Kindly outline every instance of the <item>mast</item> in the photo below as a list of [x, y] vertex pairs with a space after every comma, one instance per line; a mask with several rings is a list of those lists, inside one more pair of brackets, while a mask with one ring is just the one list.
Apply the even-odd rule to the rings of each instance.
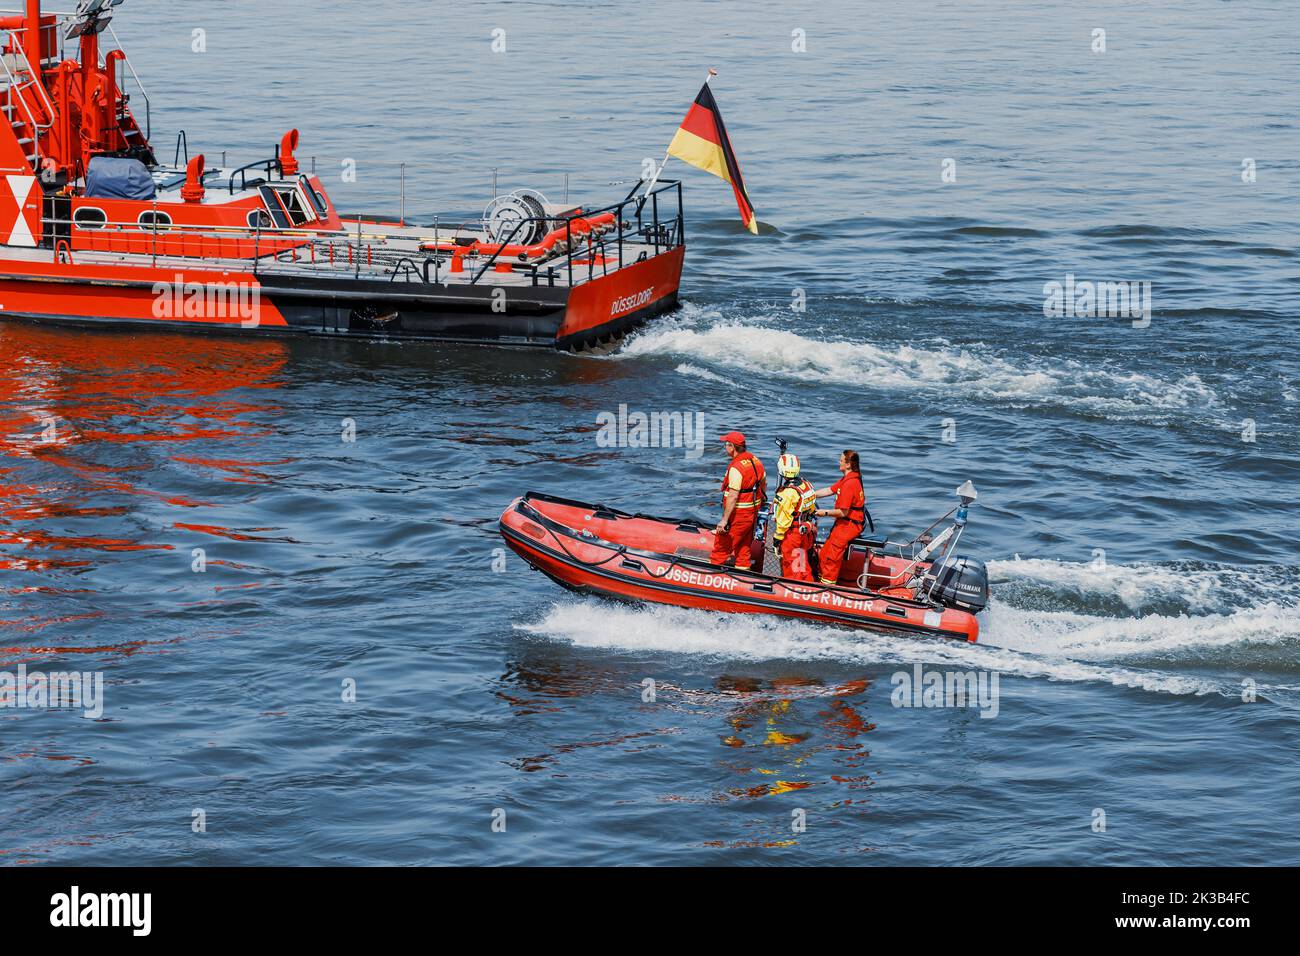
[[[6, 49], [14, 55], [13, 80], [6, 94], [12, 134], [31, 168], [60, 169], [70, 181], [80, 177], [94, 155], [130, 150], [153, 162], [149, 142], [127, 106], [127, 96], [117, 81], [116, 68], [126, 55], [113, 48], [101, 63], [100, 35], [123, 0], [79, 0], [73, 14], [44, 14], [41, 0], [23, 0], [21, 12], [0, 16], [0, 31], [10, 32]], [[76, 41], [75, 53], [56, 65], [61, 44], [55, 33], [67, 24], [66, 40]], [[0, 140], [6, 136], [0, 123]]]
[[40, 79], [44, 56], [47, 52], [43, 34], [42, 13], [40, 0], [26, 0], [25, 13], [17, 13], [0, 17], [0, 29], [14, 33], [21, 33], [21, 40], [15, 40], [11, 36], [9, 49], [16, 53], [21, 53], [34, 77]]
[[24, 26], [23, 43], [26, 55], [33, 77], [41, 81], [44, 56], [43, 31], [41, 21], [41, 0], [27, 0], [27, 10]]

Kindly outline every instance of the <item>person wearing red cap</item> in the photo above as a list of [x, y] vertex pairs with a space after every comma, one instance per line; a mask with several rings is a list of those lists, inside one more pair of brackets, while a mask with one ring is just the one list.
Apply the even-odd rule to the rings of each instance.
[[734, 431], [720, 437], [730, 461], [721, 489], [723, 493], [723, 516], [715, 531], [715, 544], [709, 561], [719, 565], [733, 559], [736, 569], [748, 569], [751, 564], [751, 548], [756, 519], [766, 497], [766, 476], [762, 463], [746, 449], [744, 434]]
[[855, 450], [844, 450], [838, 462], [843, 477], [828, 488], [816, 491], [817, 499], [835, 495], [835, 507], [815, 511], [816, 516], [830, 516], [836, 519], [833, 528], [819, 550], [820, 580], [822, 584], [837, 584], [845, 554], [851, 542], [861, 534], [865, 523], [865, 498], [861, 480], [859, 456]]

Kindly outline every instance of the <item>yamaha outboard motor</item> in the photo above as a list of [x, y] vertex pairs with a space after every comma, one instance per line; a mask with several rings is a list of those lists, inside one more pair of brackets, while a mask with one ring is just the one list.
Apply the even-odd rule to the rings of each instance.
[[942, 563], [934, 569], [935, 581], [931, 595], [933, 599], [945, 606], [977, 614], [986, 607], [990, 595], [987, 570], [983, 561], [958, 555]]
[[979, 497], [972, 483], [968, 481], [955, 490], [960, 503], [954, 510], [953, 523], [927, 543], [916, 556], [920, 561], [929, 560], [935, 555], [929, 568], [914, 578], [912, 582], [918, 593], [940, 605], [974, 614], [980, 612], [987, 606], [990, 596], [987, 570], [983, 562], [972, 558], [954, 555], [954, 550], [963, 533], [968, 520], [968, 508]]

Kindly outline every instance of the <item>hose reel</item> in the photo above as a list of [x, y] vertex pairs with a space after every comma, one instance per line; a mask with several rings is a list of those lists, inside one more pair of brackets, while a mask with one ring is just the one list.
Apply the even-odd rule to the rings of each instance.
[[531, 245], [541, 240], [548, 230], [545, 218], [546, 197], [538, 191], [530, 189], [518, 189], [508, 194], [496, 197], [486, 206], [482, 218], [484, 232], [492, 242], [499, 243], [509, 242], [516, 245]]

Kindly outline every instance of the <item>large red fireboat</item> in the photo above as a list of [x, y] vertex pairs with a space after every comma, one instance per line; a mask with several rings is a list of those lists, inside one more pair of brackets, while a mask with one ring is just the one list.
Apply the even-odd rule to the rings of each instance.
[[[139, 81], [109, 22], [123, 0], [82, 0], [74, 14], [42, 13], [40, 0], [27, 0], [25, 12], [1, 15], [0, 103], [10, 127], [0, 123], [0, 317], [87, 327], [166, 328], [268, 335], [289, 332], [580, 348], [604, 345], [676, 306], [685, 247], [680, 182], [639, 183], [622, 200], [602, 208], [553, 204], [531, 189], [494, 197], [480, 221], [456, 228], [339, 215], [319, 178], [300, 169], [297, 130], [286, 133], [271, 158], [236, 168], [212, 168], [203, 155], [161, 164], [150, 142], [148, 101], [140, 88], [134, 110], [126, 84]], [[143, 129], [136, 112], [145, 104]]]

